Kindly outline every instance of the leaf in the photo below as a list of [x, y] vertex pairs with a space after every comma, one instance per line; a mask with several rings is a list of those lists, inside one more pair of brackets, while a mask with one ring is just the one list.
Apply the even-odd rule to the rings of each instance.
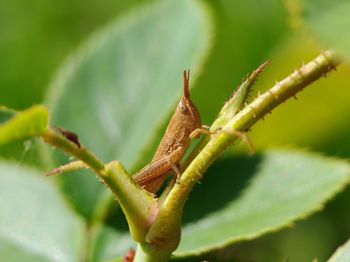
[[323, 208], [324, 204], [349, 183], [350, 177], [350, 166], [345, 162], [311, 154], [286, 150], [273, 150], [257, 155], [252, 158], [239, 157], [226, 159], [213, 166], [205, 176], [201, 185], [197, 186], [186, 204], [184, 212], [184, 225], [181, 244], [175, 254], [179, 256], [193, 255], [205, 252], [244, 240], [250, 240], [267, 233], [276, 231]]
[[345, 262], [350, 261], [350, 240], [348, 240], [343, 246], [339, 247], [336, 251], [328, 261], [329, 262]]
[[289, 8], [294, 16], [294, 20], [299, 22], [299, 19], [316, 35], [318, 39], [329, 47], [334, 48], [342, 55], [350, 59], [350, 54], [349, 48], [350, 44], [350, 18], [348, 14], [350, 13], [350, 2], [346, 0], [326, 1], [328, 0], [289, 0]]
[[15, 164], [0, 162], [0, 208], [1, 212], [0, 219], [0, 248], [1, 260], [6, 261], [79, 261], [84, 240], [83, 236], [84, 230], [84, 226], [82, 222], [67, 206], [62, 199], [59, 192], [49, 180], [40, 176], [40, 172]]
[[34, 106], [24, 111], [16, 113], [15, 111], [2, 106], [0, 106], [0, 145], [10, 142], [14, 140], [22, 139], [34, 136], [38, 136], [47, 130], [48, 124], [48, 112], [45, 106], [37, 105], [39, 106]]
[[[47, 103], [52, 111], [52, 122], [56, 125], [66, 128], [78, 134], [81, 142], [98, 154], [107, 162], [113, 159], [119, 159], [129, 171], [135, 172], [135, 165], [139, 159], [146, 159], [142, 152], [153, 140], [155, 133], [172, 110], [175, 102], [179, 99], [182, 89], [182, 70], [191, 67], [192, 76], [197, 76], [204, 59], [208, 54], [211, 38], [211, 27], [210, 18], [205, 7], [198, 1], [173, 1], [168, 0], [145, 6], [116, 21], [95, 35], [76, 52], [62, 67], [52, 84]], [[86, 217], [90, 219], [105, 190], [90, 176], [84, 174], [72, 176], [60, 176], [63, 190], [78, 211]], [[76, 188], [79, 182], [94, 190], [87, 190], [83, 187]], [[75, 195], [67, 189], [75, 187]]]
[[224, 105], [220, 111], [218, 116], [211, 126], [210, 130], [213, 131], [218, 130], [216, 129], [221, 128], [229, 122], [244, 106], [247, 101], [250, 92], [259, 74], [263, 71], [265, 67], [270, 61], [267, 61], [261, 65], [248, 76], [235, 91], [230, 98]]

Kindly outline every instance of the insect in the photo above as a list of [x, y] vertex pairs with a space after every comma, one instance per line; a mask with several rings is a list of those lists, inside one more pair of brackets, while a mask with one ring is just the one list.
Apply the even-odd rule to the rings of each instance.
[[62, 135], [66, 138], [72, 142], [77, 145], [78, 148], [82, 147], [81, 146], [80, 142], [79, 141], [78, 135], [74, 133], [63, 128], [57, 127], [59, 128], [56, 128], [61, 134]]
[[196, 133], [195, 137], [202, 132], [197, 132], [203, 128], [200, 115], [196, 107], [190, 98], [189, 89], [189, 83], [190, 71], [185, 70], [183, 74], [183, 96], [178, 104], [174, 113], [167, 127], [164, 135], [158, 147], [150, 164], [147, 165], [134, 175], [132, 176], [139, 184], [147, 190], [154, 193], [158, 191], [166, 178], [166, 174], [172, 170], [176, 173], [177, 178], [180, 176], [179, 163], [188, 148], [192, 136], [191, 133]]

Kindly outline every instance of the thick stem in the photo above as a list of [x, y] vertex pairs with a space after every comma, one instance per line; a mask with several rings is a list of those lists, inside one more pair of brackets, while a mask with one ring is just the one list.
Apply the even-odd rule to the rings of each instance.
[[153, 222], [158, 211], [158, 203], [154, 195], [139, 187], [139, 185], [128, 175], [126, 171], [120, 163], [116, 161], [113, 161], [106, 165], [92, 153], [82, 146], [79, 146], [57, 132], [53, 129], [48, 129], [42, 136], [46, 142], [57, 147], [62, 149], [69, 154], [74, 156], [82, 161], [96, 173], [101, 182], [109, 187], [116, 197], [126, 216], [130, 228], [131, 234], [136, 242], [143, 242], [150, 226]]
[[131, 234], [134, 240], [140, 243], [144, 242], [145, 237], [150, 227], [153, 223], [158, 212], [158, 202], [154, 195], [139, 187], [136, 181], [132, 179], [121, 164], [117, 161], [112, 161], [111, 163], [107, 164], [105, 170], [101, 175], [101, 177], [106, 184], [115, 195], [125, 215], [128, 222]]
[[[145, 194], [126, 173], [119, 163], [112, 163], [107, 166], [93, 154], [86, 149], [77, 145], [50, 128], [43, 136], [46, 142], [58, 147], [86, 163], [109, 187], [117, 196], [128, 219], [134, 239], [141, 243], [138, 248], [134, 261], [167, 261], [171, 254], [176, 248], [180, 240], [182, 209], [195, 184], [201, 179], [202, 175], [215, 159], [219, 157], [228, 146], [236, 139], [237, 131], [244, 132], [273, 109], [311, 83], [334, 69], [339, 63], [331, 51], [327, 51], [293, 73], [260, 96], [238, 113], [216, 133], [202, 143], [203, 148], [191, 162], [165, 199], [158, 211], [157, 202], [152, 195]], [[133, 192], [132, 196], [141, 195], [133, 199], [129, 192]]]
[[156, 221], [150, 230], [147, 236], [148, 242], [159, 244], [157, 240], [162, 237], [169, 235], [173, 235], [176, 230], [175, 226], [181, 224], [182, 209], [188, 197], [194, 186], [202, 177], [202, 175], [215, 159], [219, 157], [228, 146], [237, 138], [235, 134], [239, 131], [244, 132], [273, 109], [289, 98], [295, 96], [295, 94], [314, 81], [325, 75], [336, 67], [339, 63], [332, 51], [327, 51], [314, 59], [314, 60], [294, 71], [290, 76], [279, 82], [273, 87], [260, 96], [233, 117], [226, 125], [222, 127], [221, 131], [211, 136], [208, 143], [204, 147], [189, 165], [168, 195], [160, 209]]
[[[240, 131], [245, 132], [250, 128], [258, 121], [280, 104], [289, 98], [295, 96], [295, 94], [311, 83], [319, 78], [324, 76], [339, 64], [332, 51], [328, 51], [315, 58], [313, 61], [296, 70], [288, 77], [277, 83], [273, 87], [257, 98], [253, 102], [246, 106], [243, 110], [236, 114], [234, 118], [226, 124], [218, 134], [213, 136], [197, 157], [192, 162], [181, 177], [180, 182], [177, 187], [181, 192], [185, 187], [186, 195], [180, 194], [182, 198], [186, 199], [188, 194], [201, 177], [202, 175], [209, 166], [237, 137], [231, 134], [235, 131]], [[175, 190], [171, 192], [167, 201], [171, 201], [171, 197], [176, 197], [176, 187]]]
[[289, 76], [277, 83], [273, 87], [257, 98], [240, 112], [228, 123], [228, 127], [234, 129], [244, 131], [250, 128], [250, 127], [280, 104], [289, 98], [295, 96], [297, 92], [301, 91], [302, 89], [321, 77], [325, 77], [330, 71], [335, 69], [340, 62], [331, 51], [326, 51], [307, 64], [296, 70]]
[[161, 257], [157, 255], [154, 256], [151, 254], [146, 253], [142, 248], [143, 247], [139, 244], [138, 244], [133, 262], [165, 262], [169, 260], [169, 258], [168, 256], [164, 257]]

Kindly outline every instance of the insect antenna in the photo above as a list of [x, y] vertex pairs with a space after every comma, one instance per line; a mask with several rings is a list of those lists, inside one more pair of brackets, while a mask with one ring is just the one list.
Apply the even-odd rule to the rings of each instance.
[[190, 98], [189, 87], [189, 86], [190, 70], [188, 69], [189, 70], [184, 70], [183, 76], [184, 86], [184, 97], [186, 98]]

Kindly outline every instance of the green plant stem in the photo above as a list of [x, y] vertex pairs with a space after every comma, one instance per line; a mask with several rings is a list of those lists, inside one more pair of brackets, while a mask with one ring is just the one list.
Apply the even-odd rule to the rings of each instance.
[[69, 140], [52, 128], [49, 128], [45, 133], [41, 135], [44, 140], [48, 143], [63, 150], [67, 153], [79, 159], [89, 166], [93, 170], [94, 170], [96, 174], [100, 174], [104, 169], [105, 165], [98, 157], [88, 150], [83, 146], [79, 147], [74, 143]]
[[[336, 67], [339, 63], [332, 51], [326, 51], [309, 63], [294, 71], [291, 75], [279, 82], [274, 86], [256, 99], [233, 117], [221, 130], [210, 137], [209, 141], [189, 165], [168, 195], [160, 209], [156, 220], [149, 232], [147, 236], [147, 241], [156, 245], [162, 244], [157, 240], [163, 237], [172, 237], [178, 233], [177, 227], [181, 226], [182, 209], [190, 193], [195, 185], [202, 177], [202, 175], [215, 159], [219, 157], [227, 147], [231, 145], [238, 136], [234, 135], [238, 132], [245, 132], [268, 113], [287, 99], [294, 96], [298, 92], [314, 81], [325, 75]], [[163, 243], [171, 240], [166, 240], [162, 239]]]
[[106, 165], [105, 170], [101, 175], [101, 177], [106, 184], [115, 195], [124, 213], [128, 223], [131, 234], [134, 240], [140, 243], [144, 242], [145, 237], [150, 227], [153, 223], [158, 213], [158, 202], [154, 195], [145, 190], [140, 188], [136, 181], [128, 174], [119, 161], [113, 161]]
[[[176, 248], [180, 240], [182, 209], [195, 184], [201, 179], [203, 174], [213, 161], [221, 155], [226, 148], [232, 144], [237, 137], [238, 132], [245, 132], [270, 111], [314, 81], [325, 75], [337, 66], [339, 62], [331, 51], [327, 51], [309, 63], [297, 70], [246, 106], [230, 120], [217, 132], [209, 138], [205, 138], [201, 144], [203, 148], [188, 166], [180, 178], [165, 198], [159, 210], [157, 202], [152, 195], [145, 194], [127, 174], [119, 162], [113, 162], [105, 166], [95, 155], [83, 147], [80, 147], [57, 132], [53, 129], [49, 129], [42, 136], [46, 142], [60, 148], [86, 163], [108, 186], [114, 192], [127, 216], [132, 235], [140, 244], [136, 253], [135, 261], [167, 261], [171, 254]], [[130, 197], [130, 195], [139, 197]]]
[[135, 255], [133, 262], [164, 262], [168, 261], [168, 257], [162, 257], [151, 255], [145, 252], [144, 251], [141, 246], [140, 243], [137, 247]]
[[138, 242], [144, 241], [144, 239], [150, 226], [153, 222], [158, 211], [158, 203], [154, 195], [139, 187], [139, 186], [127, 173], [123, 166], [117, 161], [113, 161], [106, 165], [92, 153], [82, 146], [79, 146], [66, 138], [54, 129], [49, 128], [42, 136], [45, 141], [50, 144], [62, 149], [69, 154], [81, 160], [95, 172], [102, 183], [108, 186], [108, 187], [115, 195], [127, 218], [131, 233], [134, 239]]
[[[210, 127], [209, 131], [213, 133], [220, 129], [224, 125], [238, 113], [245, 105], [249, 95], [255, 83], [258, 76], [262, 73], [265, 68], [271, 61], [269, 60], [262, 64], [247, 77], [233, 93], [229, 100], [225, 103], [223, 107], [220, 111], [216, 119]], [[181, 171], [184, 171], [197, 155], [204, 147], [208, 142], [210, 138], [209, 136], [204, 136], [201, 140], [191, 152], [189, 155], [181, 165]]]

